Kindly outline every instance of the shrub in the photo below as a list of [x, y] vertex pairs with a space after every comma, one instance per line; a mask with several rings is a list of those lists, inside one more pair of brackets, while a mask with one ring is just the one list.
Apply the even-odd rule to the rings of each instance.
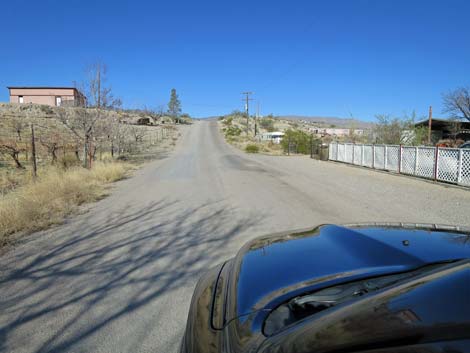
[[235, 126], [231, 126], [226, 129], [225, 128], [225, 133], [226, 137], [233, 136], [240, 136], [241, 132], [242, 132], [241, 129]]
[[[290, 129], [286, 131], [285, 130], [285, 134], [281, 142], [284, 152], [287, 152], [289, 147], [289, 142], [291, 145], [291, 152], [303, 154], [310, 154], [311, 144], [311, 136], [307, 133], [300, 130], [294, 130]], [[318, 143], [317, 138], [313, 143]]]
[[223, 124], [226, 126], [231, 126], [233, 121], [233, 117], [230, 117], [226, 118], [224, 121], [223, 119]]
[[273, 132], [275, 128], [274, 125], [274, 120], [270, 118], [263, 118], [265, 119], [260, 119], [260, 123], [261, 127], [265, 129], [269, 132]]
[[248, 153], [258, 153], [259, 151], [259, 147], [257, 145], [253, 144], [250, 144], [245, 147], [245, 151]]

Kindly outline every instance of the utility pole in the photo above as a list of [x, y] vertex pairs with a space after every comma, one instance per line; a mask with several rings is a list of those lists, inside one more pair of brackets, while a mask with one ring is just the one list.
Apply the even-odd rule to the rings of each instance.
[[259, 118], [260, 104], [258, 100], [257, 103], [257, 112], [255, 118], [255, 127], [254, 136], [256, 137], [258, 133], [257, 123]]
[[431, 140], [432, 124], [432, 106], [429, 107], [428, 125], [428, 144], [431, 144]]
[[246, 133], [248, 137], [249, 131], [249, 101], [254, 100], [248, 97], [252, 94], [254, 93], [252, 92], [242, 92], [242, 94], [246, 96], [243, 100], [245, 101], [245, 107], [247, 123], [246, 128]]

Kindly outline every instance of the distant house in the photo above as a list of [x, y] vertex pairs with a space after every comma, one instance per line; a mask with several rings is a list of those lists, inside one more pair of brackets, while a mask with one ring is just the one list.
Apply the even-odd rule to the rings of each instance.
[[269, 132], [261, 134], [260, 139], [262, 141], [270, 141], [276, 144], [279, 144], [284, 136], [284, 133], [282, 132]]
[[82, 107], [86, 106], [86, 98], [77, 88], [73, 87], [6, 87], [9, 89], [10, 103], [16, 103], [23, 104], [27, 103], [40, 104], [52, 106], [69, 106]]
[[[470, 121], [461, 121], [449, 120], [437, 118], [432, 118], [431, 131], [432, 141], [435, 143], [442, 139], [460, 139], [464, 141], [470, 140]], [[428, 119], [415, 123], [415, 127], [421, 127], [428, 128]]]
[[309, 131], [316, 134], [323, 135], [338, 136], [336, 137], [344, 136], [348, 136], [351, 134], [351, 130], [355, 135], [364, 135], [365, 131], [363, 129], [359, 129], [337, 128], [328, 128], [312, 127], [314, 128], [309, 128]]

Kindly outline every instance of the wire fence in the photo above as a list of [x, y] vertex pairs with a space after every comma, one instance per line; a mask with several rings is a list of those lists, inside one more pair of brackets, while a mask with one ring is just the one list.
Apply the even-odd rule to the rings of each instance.
[[[21, 119], [3, 116], [0, 120], [0, 170], [22, 169], [29, 170], [35, 175], [38, 169], [48, 165], [62, 165], [66, 167], [77, 164], [82, 164], [85, 157], [85, 150], [84, 141], [77, 136], [65, 126], [55, 119], [47, 118]], [[87, 147], [90, 152], [89, 156], [94, 160], [112, 159], [137, 154], [158, 144], [162, 141], [174, 137], [176, 130], [170, 126], [140, 126], [120, 123], [113, 135], [107, 134], [96, 134]]]
[[414, 147], [398, 145], [377, 145], [363, 144], [331, 143], [329, 146], [329, 160], [341, 162], [370, 168], [398, 173], [470, 187], [470, 149], [431, 147], [422, 146], [418, 147]]

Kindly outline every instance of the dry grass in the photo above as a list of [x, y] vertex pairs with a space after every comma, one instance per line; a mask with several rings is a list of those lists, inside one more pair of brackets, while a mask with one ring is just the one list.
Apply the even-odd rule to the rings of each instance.
[[16, 188], [27, 183], [31, 182], [31, 172], [25, 170], [21, 170], [9, 168], [0, 168], [0, 197], [5, 195]]
[[104, 195], [104, 185], [116, 181], [125, 177], [128, 170], [132, 168], [130, 164], [122, 163], [96, 163], [91, 170], [78, 167], [71, 168], [66, 170], [52, 167], [42, 170], [41, 174], [35, 182], [30, 181], [5, 195], [0, 197], [0, 242], [6, 242], [7, 236], [19, 232], [30, 232], [43, 229], [53, 224], [59, 223], [80, 205], [86, 202], [95, 201]]

